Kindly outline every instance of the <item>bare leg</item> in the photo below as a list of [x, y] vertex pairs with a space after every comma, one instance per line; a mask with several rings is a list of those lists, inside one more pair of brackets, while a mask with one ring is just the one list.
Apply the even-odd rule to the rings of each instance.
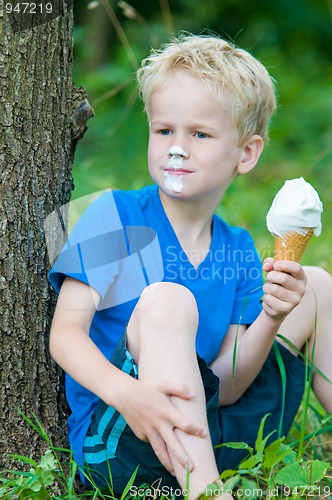
[[[128, 346], [139, 367], [139, 379], [163, 378], [185, 382], [195, 391], [195, 397], [190, 400], [185, 400], [178, 397], [172, 396], [172, 402], [183, 415], [190, 417], [194, 415], [198, 423], [208, 429], [204, 391], [197, 362], [195, 348], [195, 341], [198, 319], [197, 309], [195, 300], [190, 291], [179, 285], [171, 283], [158, 283], [147, 288], [142, 295], [134, 311], [127, 330], [128, 336]], [[216, 480], [219, 476], [209, 435], [205, 438], [195, 436], [176, 429], [179, 440], [188, 454], [193, 465], [193, 470], [190, 476], [190, 498], [194, 498], [204, 491], [207, 485]], [[168, 451], [177, 478], [182, 488], [186, 485], [186, 470], [178, 463], [171, 450]], [[224, 499], [233, 497], [225, 495]]]
[[[332, 277], [325, 271], [317, 267], [304, 267], [308, 280], [307, 290], [303, 299], [300, 303], [285, 320], [280, 329], [280, 333], [291, 341], [299, 350], [303, 349], [306, 341], [309, 341], [309, 355], [311, 355], [314, 345], [314, 355], [313, 362], [322, 373], [332, 381]], [[325, 380], [316, 372], [313, 373], [313, 389], [317, 397], [325, 409], [328, 413], [332, 413], [332, 384]]]

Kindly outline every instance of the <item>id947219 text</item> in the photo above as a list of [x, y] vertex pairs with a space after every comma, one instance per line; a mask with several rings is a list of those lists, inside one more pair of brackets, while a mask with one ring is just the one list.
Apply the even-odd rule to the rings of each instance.
[[7, 2], [5, 5], [5, 10], [7, 14], [28, 14], [26, 15], [33, 14], [41, 14], [45, 13], [48, 14], [52, 14], [53, 10], [53, 4], [50, 2], [45, 3], [21, 2]]
[[41, 24], [50, 22], [56, 18], [65, 15], [65, 10], [67, 13], [73, 4], [73, 0], [38, 0], [34, 2], [27, 2], [15, 0], [4, 0], [4, 16], [7, 16], [14, 32], [22, 31], [31, 29]]

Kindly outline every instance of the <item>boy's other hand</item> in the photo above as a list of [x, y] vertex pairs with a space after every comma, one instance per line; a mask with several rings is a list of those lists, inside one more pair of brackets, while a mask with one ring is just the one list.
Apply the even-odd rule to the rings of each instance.
[[[170, 473], [174, 475], [174, 469], [170, 457], [170, 452], [184, 468], [189, 467], [190, 471], [193, 467], [191, 461], [180, 442], [175, 429], [204, 438], [207, 434], [207, 430], [181, 414], [171, 401], [172, 395], [189, 401], [196, 396], [187, 385], [175, 381], [162, 379], [152, 380], [137, 380], [131, 379], [135, 384], [130, 383], [126, 390], [126, 394], [121, 403], [121, 408], [118, 409], [137, 437], [142, 440], [150, 443], [159, 460]], [[128, 404], [122, 405], [125, 399]]]
[[306, 289], [307, 278], [301, 264], [291, 261], [276, 261], [272, 258], [268, 258], [264, 260], [263, 269], [266, 273], [266, 282], [263, 288], [264, 293], [263, 302], [263, 309], [270, 318], [277, 320], [283, 320], [301, 301]]

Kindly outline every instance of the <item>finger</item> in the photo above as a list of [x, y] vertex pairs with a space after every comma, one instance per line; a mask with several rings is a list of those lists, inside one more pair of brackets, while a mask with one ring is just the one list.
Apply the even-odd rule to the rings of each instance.
[[[178, 428], [189, 434], [192, 434], [203, 438], [207, 436], [207, 430], [201, 426], [190, 420], [184, 416], [173, 406], [173, 411], [168, 414], [168, 419], [171, 424], [173, 428]], [[166, 395], [180, 397], [184, 399], [192, 399], [195, 395], [194, 391], [185, 384], [180, 383], [175, 381], [162, 381], [163, 387], [162, 389]]]
[[174, 407], [174, 411], [169, 414], [169, 420], [173, 428], [176, 428], [190, 434], [194, 435], [198, 437], [205, 438], [208, 434], [205, 428], [184, 416]]
[[[284, 272], [275, 271], [271, 271], [266, 277], [266, 281], [265, 285], [273, 284], [279, 287], [284, 290], [288, 289], [289, 291], [294, 292], [300, 297], [304, 295], [306, 288], [306, 279], [298, 279], [291, 275]], [[281, 292], [281, 290], [278, 291]]]
[[188, 385], [171, 380], [167, 380], [162, 382], [161, 390], [165, 394], [169, 396], [175, 396], [179, 397], [183, 399], [191, 399], [195, 397], [195, 393]]
[[284, 316], [290, 313], [300, 302], [301, 298], [298, 294], [294, 293], [290, 293], [287, 300], [283, 300], [283, 298], [279, 298], [273, 295], [269, 294], [265, 294], [263, 298], [263, 306], [264, 310], [270, 314], [270, 316], [278, 317], [279, 315]]
[[284, 272], [276, 271], [275, 270], [270, 272], [266, 275], [266, 284], [273, 284], [276, 286], [283, 287], [290, 290], [297, 290], [299, 286], [304, 286], [304, 282], [295, 278], [291, 275]]
[[285, 275], [287, 278], [281, 278], [279, 283], [273, 282], [268, 281], [264, 284], [263, 289], [264, 294], [272, 296], [280, 300], [296, 304], [300, 301], [302, 297], [305, 290], [305, 285], [301, 282]]
[[274, 270], [283, 272], [291, 275], [295, 278], [299, 280], [306, 280], [306, 276], [303, 268], [299, 263], [291, 261], [282, 260], [280, 261], [275, 261], [273, 267]]
[[274, 311], [274, 315], [285, 314], [287, 314], [294, 306], [288, 302], [280, 299], [270, 294], [265, 294], [263, 300], [263, 304], [267, 305], [270, 310]]
[[263, 291], [265, 295], [270, 295], [283, 301], [292, 302], [297, 300], [298, 293], [295, 291], [287, 287], [271, 282], [266, 282], [263, 287]]
[[166, 469], [167, 471], [173, 475], [174, 475], [174, 470], [167, 448], [165, 442], [158, 434], [154, 434], [154, 435], [150, 437], [150, 444], [159, 460]]
[[290, 312], [287, 303], [280, 303], [277, 298], [276, 300], [273, 296], [266, 295], [264, 298], [262, 305], [265, 312], [272, 318], [278, 319], [283, 318]]
[[270, 257], [264, 259], [263, 266], [263, 270], [266, 272], [268, 272], [272, 270], [273, 268], [274, 259]]
[[163, 438], [166, 444], [167, 449], [169, 456], [173, 457], [183, 468], [187, 469], [188, 468], [191, 473], [193, 470], [193, 464], [190, 458], [178, 439], [176, 435], [176, 430], [170, 428], [169, 430], [164, 432]]

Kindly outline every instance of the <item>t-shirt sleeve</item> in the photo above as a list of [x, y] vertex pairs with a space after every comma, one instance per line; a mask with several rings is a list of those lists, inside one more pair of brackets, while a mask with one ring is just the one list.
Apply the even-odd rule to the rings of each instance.
[[[66, 276], [72, 277], [93, 287], [99, 294], [101, 298], [98, 306], [98, 310], [114, 307], [138, 298], [147, 285], [162, 280], [164, 275], [162, 257], [157, 234], [153, 228], [146, 226], [145, 221], [140, 211], [140, 207], [135, 200], [124, 192], [115, 191], [106, 193], [93, 202], [78, 221], [58, 256], [54, 260], [49, 276], [50, 281], [58, 293]], [[57, 225], [57, 218], [56, 213], [53, 222]]]
[[237, 271], [237, 283], [236, 294], [231, 319], [231, 324], [250, 324], [254, 322], [262, 310], [261, 300], [263, 293], [262, 289], [263, 285], [262, 268], [261, 260], [254, 244], [253, 240], [247, 231], [243, 230], [240, 237], [240, 250], [238, 254]]
[[59, 293], [64, 277], [69, 276], [81, 281], [96, 289], [99, 294], [104, 297], [119, 271], [119, 261], [127, 255], [127, 248], [125, 236], [118, 209], [112, 192], [107, 192], [91, 204], [75, 225], [60, 253], [55, 260], [49, 275], [50, 282]]

